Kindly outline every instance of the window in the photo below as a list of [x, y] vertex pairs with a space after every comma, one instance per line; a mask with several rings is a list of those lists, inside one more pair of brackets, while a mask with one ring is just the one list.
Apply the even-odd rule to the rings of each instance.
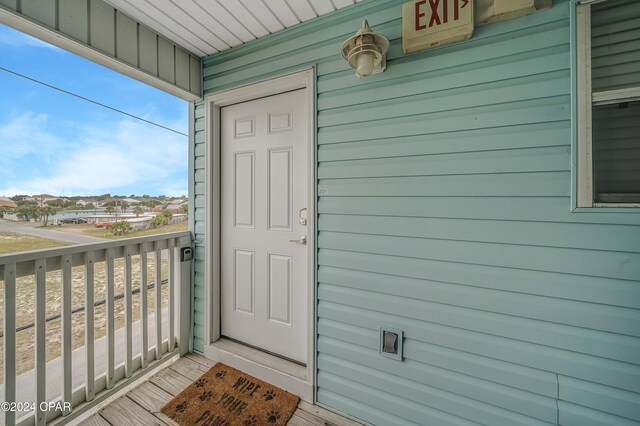
[[577, 59], [578, 93], [577, 207], [640, 207], [640, 0], [608, 0], [604, 1], [585, 1], [577, 7]]

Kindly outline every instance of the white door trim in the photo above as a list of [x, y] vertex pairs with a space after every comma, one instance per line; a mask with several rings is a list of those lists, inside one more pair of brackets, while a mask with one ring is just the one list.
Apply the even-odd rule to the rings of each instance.
[[[268, 380], [273, 384], [294, 392], [313, 404], [313, 393], [315, 365], [315, 274], [316, 264], [315, 253], [316, 217], [315, 206], [316, 194], [315, 157], [316, 149], [315, 130], [316, 126], [315, 101], [315, 68], [308, 69], [205, 96], [205, 116], [206, 120], [205, 137], [206, 150], [205, 155], [205, 236], [205, 301], [205, 356], [220, 358], [219, 349], [213, 344], [221, 338], [220, 304], [220, 273], [220, 245], [221, 241], [220, 222], [221, 177], [220, 157], [221, 137], [220, 109], [225, 106], [278, 94], [298, 89], [305, 89], [308, 103], [308, 126], [309, 160], [308, 239], [309, 246], [308, 257], [308, 334], [305, 391], [301, 392], [299, 388], [293, 389], [289, 386], [290, 378], [285, 371], [281, 380], [271, 374]], [[247, 368], [255, 371], [255, 363], [247, 360]]]

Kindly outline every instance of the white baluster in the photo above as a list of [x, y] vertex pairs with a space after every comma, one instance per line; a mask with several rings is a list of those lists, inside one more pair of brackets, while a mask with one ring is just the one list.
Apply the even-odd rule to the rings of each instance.
[[148, 265], [147, 248], [147, 244], [143, 242], [140, 246], [140, 259], [141, 281], [140, 288], [141, 308], [142, 344], [142, 352], [141, 354], [142, 368], [146, 368], [148, 364], [148, 303], [147, 292], [148, 278], [147, 269]]
[[[71, 255], [65, 255], [61, 257], [62, 275], [62, 324], [61, 328], [62, 334], [62, 361], [63, 369], [62, 392], [62, 401], [71, 404], [72, 400], [72, 382], [73, 378], [72, 363], [72, 287], [72, 274]], [[63, 408], [63, 415], [69, 414], [72, 410]]]
[[124, 290], [125, 312], [126, 342], [125, 374], [125, 378], [129, 378], [131, 376], [133, 368], [132, 359], [132, 272], [131, 251], [129, 245], [124, 248], [125, 283]]
[[115, 341], [114, 337], [115, 327], [114, 314], [115, 310], [114, 299], [114, 289], [115, 285], [114, 280], [114, 258], [113, 249], [109, 248], [106, 252], [107, 283], [106, 290], [107, 337], [108, 366], [107, 373], [107, 388], [109, 389], [113, 387], [114, 383], [114, 372], [115, 356], [114, 351]]
[[93, 250], [85, 253], [85, 333], [86, 367], [86, 381], [85, 385], [86, 395], [86, 400], [91, 402], [95, 397], [95, 370], [94, 359], [95, 354], [94, 341], [94, 322], [95, 284], [94, 279], [95, 275], [94, 270], [94, 264], [95, 258]]
[[[13, 263], [4, 265], [4, 388], [5, 402], [16, 402], [16, 319], [15, 315], [16, 301], [16, 264]], [[8, 409], [5, 413], [5, 425], [11, 425], [15, 424], [15, 412]]]
[[158, 247], [158, 241], [155, 244], [155, 305], [156, 331], [156, 359], [160, 359], [162, 355], [162, 319], [161, 276], [161, 251]]
[[39, 259], [35, 261], [35, 295], [36, 301], [35, 324], [35, 338], [36, 342], [35, 353], [36, 383], [36, 388], [35, 403], [36, 401], [35, 421], [36, 425], [46, 425], [46, 412], [41, 409], [41, 403], [46, 402], [46, 303], [46, 259]]

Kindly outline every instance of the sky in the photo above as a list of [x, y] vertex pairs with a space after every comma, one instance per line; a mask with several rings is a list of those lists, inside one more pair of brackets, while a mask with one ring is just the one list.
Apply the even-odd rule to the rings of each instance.
[[[109, 193], [113, 195], [159, 195], [178, 196], [187, 193], [188, 169], [188, 138], [90, 103], [0, 70], [0, 196], [46, 194], [66, 196], [99, 195]], [[184, 133], [188, 133], [188, 107], [187, 102], [123, 75], [0, 24], [0, 66]]]

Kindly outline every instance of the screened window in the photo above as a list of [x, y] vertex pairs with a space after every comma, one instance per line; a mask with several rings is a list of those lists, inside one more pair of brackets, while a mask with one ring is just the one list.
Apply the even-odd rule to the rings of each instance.
[[577, 9], [578, 137], [577, 193], [578, 207], [640, 207], [640, 0], [609, 0], [603, 1], [582, 2]]

